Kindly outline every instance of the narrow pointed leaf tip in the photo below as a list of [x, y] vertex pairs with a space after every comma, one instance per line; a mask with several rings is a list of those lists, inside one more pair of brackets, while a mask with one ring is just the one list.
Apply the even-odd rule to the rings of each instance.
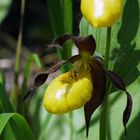
[[127, 99], [127, 103], [123, 113], [123, 123], [125, 131], [125, 136], [127, 136], [126, 126], [128, 122], [131, 115], [132, 109], [132, 105], [133, 103], [131, 95], [126, 91], [126, 88], [123, 80], [120, 76], [115, 73], [111, 71], [106, 71], [107, 76], [109, 77], [112, 82], [114, 86], [121, 90], [122, 90], [126, 93]]
[[92, 72], [91, 70], [93, 85], [93, 90], [94, 88], [93, 93], [91, 99], [85, 104], [84, 109], [85, 116], [86, 126], [86, 137], [88, 137], [89, 126], [91, 117], [94, 112], [101, 104], [102, 103], [105, 96], [106, 88], [106, 78], [104, 70], [102, 67], [102, 66], [97, 60], [93, 60], [93, 62], [91, 66]]
[[96, 48], [96, 45], [95, 40], [92, 35], [91, 35], [84, 37], [75, 37], [71, 35], [67, 34], [63, 35], [55, 39], [52, 43], [59, 44], [59, 45], [63, 45], [64, 42], [70, 39], [72, 39], [79, 50], [80, 52], [85, 51], [92, 55], [94, 52]]

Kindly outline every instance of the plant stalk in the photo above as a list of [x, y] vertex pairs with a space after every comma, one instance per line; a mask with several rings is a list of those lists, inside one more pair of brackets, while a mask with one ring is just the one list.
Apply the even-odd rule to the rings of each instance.
[[[64, 30], [67, 34], [68, 33], [72, 34], [73, 26], [73, 15], [72, 11], [73, 11], [72, 9], [73, 5], [71, 4], [73, 4], [72, 0], [64, 0], [63, 3], [64, 9], [63, 13], [65, 14], [63, 15], [64, 21]], [[68, 59], [70, 56], [71, 58], [72, 52], [71, 54], [72, 50], [71, 52], [72, 48], [72, 44], [71, 42], [67, 42], [63, 45], [65, 45], [64, 48], [63, 52], [61, 52], [65, 54], [66, 52], [66, 56], [63, 56], [63, 58]], [[74, 130], [73, 121], [73, 113], [71, 112], [69, 113], [70, 129], [70, 140], [73, 140], [73, 134]], [[69, 70], [69, 66], [65, 66], [63, 67], [64, 71], [68, 71]]]
[[[107, 136], [108, 119], [107, 115], [108, 109], [108, 94], [107, 96], [108, 90], [108, 84], [107, 86], [107, 91], [105, 97], [105, 98], [101, 107], [100, 123], [100, 140], [106, 140]], [[107, 38], [106, 43], [105, 58], [105, 68], [108, 69], [109, 61], [109, 57], [111, 42], [111, 27], [110, 27], [108, 28], [107, 29]]]
[[12, 91], [11, 100], [13, 106], [16, 112], [17, 108], [18, 92], [19, 85], [18, 82], [20, 68], [20, 64], [21, 60], [20, 58], [22, 49], [22, 45], [23, 29], [24, 18], [25, 4], [25, 0], [21, 0], [21, 7], [20, 16], [19, 31], [17, 43], [16, 52], [15, 64], [14, 79], [14, 86]]
[[73, 140], [73, 134], [74, 130], [73, 121], [73, 113], [71, 112], [70, 111], [69, 116], [70, 128], [70, 140]]
[[[64, 1], [56, 0], [47, 0], [49, 13], [53, 30], [54, 35], [55, 37], [68, 33], [68, 34], [72, 34], [73, 30], [73, 11], [72, 9], [73, 5], [73, 1], [71, 0], [62, 0]], [[72, 43], [70, 42], [66, 42], [64, 45], [63, 50], [62, 50], [58, 48], [57, 51], [57, 55], [60, 60], [67, 59], [71, 57], [72, 47]], [[72, 113], [69, 114], [70, 122], [70, 140], [72, 140], [73, 136], [73, 117]], [[61, 67], [62, 72], [64, 72], [68, 71], [70, 67], [65, 65]]]
[[107, 70], [108, 68], [109, 60], [109, 56], [111, 43], [111, 27], [108, 27], [107, 30], [107, 37], [106, 44], [105, 57], [105, 66]]

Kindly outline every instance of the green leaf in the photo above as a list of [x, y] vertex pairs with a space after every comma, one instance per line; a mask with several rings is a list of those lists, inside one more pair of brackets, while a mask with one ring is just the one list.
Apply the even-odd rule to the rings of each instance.
[[9, 140], [10, 137], [10, 140], [16, 140], [14, 133], [13, 133], [9, 123], [5, 126], [5, 127], [2, 133], [2, 135], [0, 135], [0, 139], [5, 140]]
[[48, 5], [49, 15], [50, 17], [53, 30], [55, 36], [57, 36], [63, 34], [64, 30], [63, 21], [62, 8], [61, 1], [59, 0], [49, 0], [47, 1]]
[[[63, 15], [64, 29], [64, 33], [67, 33], [72, 34], [73, 28], [73, 9], [72, 11], [73, 1], [71, 0], [64, 0], [63, 3]], [[64, 60], [65, 59], [69, 59], [67, 58], [71, 57], [71, 55], [72, 43], [70, 42], [66, 42], [64, 51], [63, 52], [61, 55], [63, 55]]]
[[4, 19], [7, 15], [11, 4], [12, 0], [0, 0], [0, 25]]
[[47, 114], [47, 115], [44, 121], [42, 127], [41, 125], [41, 129], [39, 135], [39, 140], [41, 140], [45, 139], [47, 130], [48, 128], [49, 122], [51, 121], [52, 115], [53, 114]]
[[7, 97], [4, 85], [0, 83], [0, 103], [1, 101], [0, 105], [3, 107], [1, 107], [4, 113], [5, 112], [13, 112], [13, 109], [11, 103], [9, 101], [8, 97]]
[[[57, 37], [66, 33], [72, 34], [73, 28], [73, 24], [72, 7], [73, 1], [71, 0], [48, 0], [47, 3], [48, 1], [48, 6], [49, 14], [51, 21], [52, 26], [54, 35], [54, 37]], [[71, 42], [67, 42], [63, 45], [65, 46], [63, 50], [62, 50], [58, 48], [57, 49], [57, 55], [60, 60], [69, 59], [67, 58], [71, 57], [72, 44]], [[67, 71], [69, 68], [69, 66], [65, 65], [63, 66], [62, 67], [62, 71]]]
[[31, 54], [28, 59], [24, 69], [24, 77], [27, 78], [28, 78], [31, 68], [33, 62], [35, 62], [40, 69], [42, 66], [39, 56], [36, 54]]
[[86, 19], [83, 17], [81, 18], [83, 19], [81, 19], [79, 27], [80, 27], [80, 36], [85, 36], [89, 35], [88, 32], [89, 26], [90, 26]]
[[32, 67], [32, 63], [35, 62], [40, 69], [42, 66], [41, 61], [38, 55], [33, 53], [33, 54], [30, 55], [25, 66], [23, 76], [24, 80], [23, 78], [22, 91], [22, 96], [24, 96], [27, 92], [27, 81], [29, 77], [30, 72]]
[[[109, 104], [110, 108], [109, 112], [111, 112], [110, 117], [110, 124], [111, 128], [110, 131], [111, 139], [114, 140], [118, 139], [122, 140], [124, 139], [124, 135], [123, 124], [121, 123], [122, 119], [123, 112], [122, 111], [124, 110], [126, 103], [126, 99], [125, 95], [121, 93], [116, 93], [118, 94], [111, 94], [110, 96], [110, 100], [111, 102]], [[139, 93], [140, 89], [139, 85], [140, 79], [137, 80], [137, 81], [132, 84], [132, 85], [128, 87], [129, 92], [133, 93], [132, 94], [133, 104], [132, 113], [129, 121], [127, 127], [128, 140], [134, 139], [136, 140], [140, 139], [139, 133], [138, 130], [140, 130], [135, 128], [139, 128], [138, 120], [140, 112], [139, 107], [140, 94]], [[120, 127], [119, 128], [119, 129], [116, 128]], [[114, 120], [115, 117], [115, 122]], [[133, 132], [132, 130], [133, 128]]]
[[[140, 37], [140, 32], [138, 32], [139, 26], [139, 5], [138, 0], [132, 0], [134, 1], [128, 0], [127, 0], [124, 6], [121, 24], [121, 26], [117, 35], [117, 39], [120, 46], [119, 48], [114, 48], [113, 51], [112, 57], [112, 61], [114, 61], [114, 71], [121, 75], [123, 78], [127, 86], [128, 85], [129, 85], [136, 80], [136, 79], [139, 75], [139, 71], [138, 71], [137, 67], [140, 61], [140, 45], [137, 44], [138, 39], [137, 41], [136, 39], [139, 35]], [[116, 28], [118, 28], [117, 26]], [[114, 45], [113, 43], [112, 45]]]
[[35, 139], [30, 128], [28, 124], [24, 118], [24, 117], [17, 113], [4, 113], [0, 114], [0, 136], [5, 127], [8, 122], [10, 122], [11, 127], [16, 138], [22, 140], [35, 140]]
[[0, 134], [1, 136], [2, 132], [4, 129], [7, 123], [11, 117], [12, 115], [12, 113], [9, 114], [9, 115], [6, 113], [2, 113], [0, 116]]
[[3, 73], [1, 71], [0, 74], [0, 82], [1, 84], [5, 84], [5, 78]]
[[63, 17], [64, 21], [63, 20], [64, 24], [64, 32], [68, 33], [72, 33], [73, 26], [72, 22], [73, 24], [73, 19], [72, 21], [73, 17], [73, 12], [72, 8], [73, 4], [72, 0], [64, 0], [63, 3], [63, 15], [64, 13]]
[[[30, 100], [30, 104], [28, 106], [28, 112], [29, 116], [33, 119], [30, 120], [30, 123], [32, 127], [33, 132], [35, 136], [35, 138], [36, 136], [38, 140], [39, 138], [40, 132], [43, 128], [43, 127], [47, 128], [49, 126], [44, 125], [47, 123], [43, 121], [45, 120], [44, 119], [46, 115], [46, 111], [44, 109], [43, 102], [42, 104], [43, 99], [42, 101], [45, 92], [46, 86], [46, 84], [43, 85], [37, 90], [36, 91], [31, 101]], [[46, 134], [45, 132], [44, 136]]]

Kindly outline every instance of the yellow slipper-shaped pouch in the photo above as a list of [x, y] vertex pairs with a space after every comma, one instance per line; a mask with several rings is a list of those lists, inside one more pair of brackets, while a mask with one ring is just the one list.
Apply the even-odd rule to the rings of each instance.
[[93, 86], [90, 72], [84, 72], [77, 74], [76, 71], [69, 71], [69, 72], [62, 74], [51, 81], [45, 92], [44, 101], [44, 105], [46, 110], [49, 112], [57, 114], [60, 114], [72, 111], [73, 110], [81, 107], [84, 106], [87, 101], [91, 98], [93, 89]]

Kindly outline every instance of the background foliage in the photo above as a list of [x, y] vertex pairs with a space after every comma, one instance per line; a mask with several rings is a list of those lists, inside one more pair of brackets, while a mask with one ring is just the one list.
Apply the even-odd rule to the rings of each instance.
[[[20, 67], [19, 83], [18, 91], [19, 95], [17, 111], [15, 111], [10, 101], [10, 97], [12, 93], [13, 84], [12, 80], [13, 74], [13, 69], [19, 24], [20, 1], [13, 0], [1, 0], [0, 3], [0, 61], [0, 139], [5, 140], [25, 140], [23, 139], [34, 140], [66, 140], [70, 139], [77, 140], [85, 140], [85, 129], [84, 114], [82, 109], [76, 110], [73, 113], [71, 118], [69, 114], [59, 115], [54, 115], [50, 114], [44, 110], [42, 102], [44, 91], [47, 86], [47, 84], [38, 89], [26, 102], [21, 102], [21, 94], [25, 94], [28, 88], [30, 88], [33, 83], [33, 78], [39, 71], [43, 71], [49, 68], [53, 64], [50, 62], [58, 60], [56, 56], [60, 59], [65, 59], [70, 57], [73, 50], [71, 41], [65, 44], [65, 50], [45, 49], [47, 48], [43, 44], [48, 43], [57, 36], [67, 33], [78, 35], [86, 35], [93, 34], [96, 40], [97, 46], [96, 55], [104, 57], [106, 38], [106, 28], [95, 28], [89, 25], [83, 17], [80, 19], [79, 5], [80, 1], [64, 0], [46, 0], [48, 1], [31, 0], [26, 2], [24, 18], [23, 42]], [[112, 39], [109, 65], [109, 69], [114, 71], [122, 76], [133, 99], [133, 105], [132, 114], [128, 124], [128, 140], [139, 140], [140, 136], [139, 132], [140, 128], [139, 124], [140, 116], [140, 76], [140, 38], [139, 40], [140, 32], [139, 26], [140, 24], [140, 0], [124, 0], [123, 13], [119, 20], [113, 25], [112, 30], [111, 39]], [[109, 107], [108, 114], [109, 122], [107, 134], [108, 140], [124, 140], [124, 130], [122, 122], [122, 117], [126, 102], [126, 97], [122, 92], [118, 91], [112, 86], [109, 97]], [[88, 140], [99, 140], [99, 124], [100, 108], [93, 114], [90, 128]], [[2, 62], [8, 62], [3, 67]], [[68, 65], [61, 69], [68, 69]], [[6, 59], [7, 61], [2, 61]]]

